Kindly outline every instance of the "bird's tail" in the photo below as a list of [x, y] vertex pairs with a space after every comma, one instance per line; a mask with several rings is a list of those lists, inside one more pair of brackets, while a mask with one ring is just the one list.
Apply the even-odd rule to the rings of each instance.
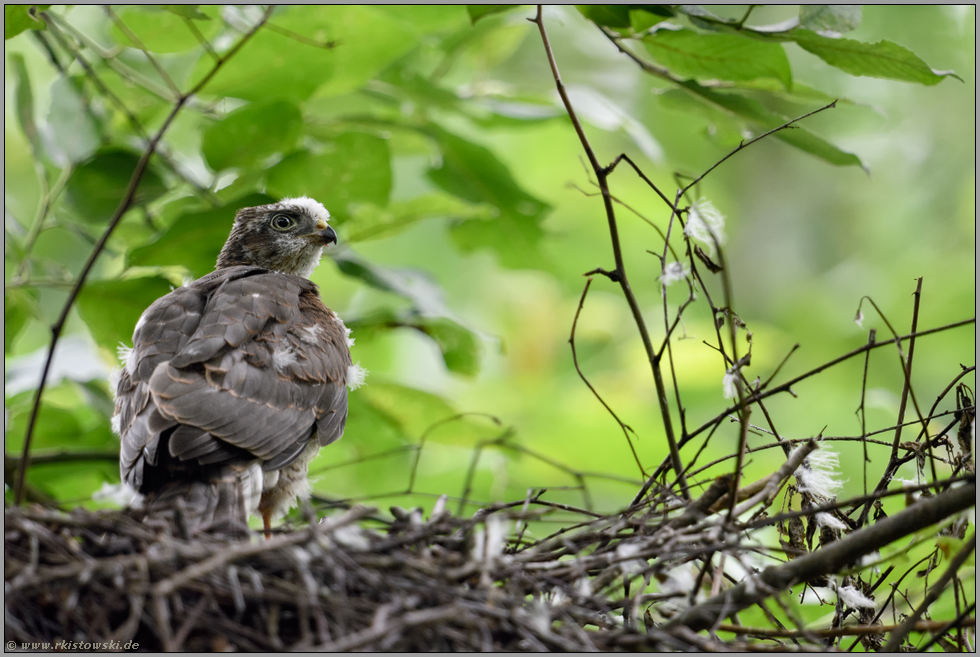
[[249, 533], [247, 521], [250, 513], [255, 511], [257, 499], [249, 469], [229, 465], [206, 479], [179, 480], [166, 483], [157, 490], [144, 496], [143, 507], [148, 517], [165, 518], [174, 522], [183, 533], [190, 535], [200, 532], [226, 535], [243, 536]]

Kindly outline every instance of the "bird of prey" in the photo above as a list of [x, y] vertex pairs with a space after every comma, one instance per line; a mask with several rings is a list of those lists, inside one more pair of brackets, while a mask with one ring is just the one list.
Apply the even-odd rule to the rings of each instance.
[[126, 365], [118, 378], [113, 425], [121, 439], [120, 467], [122, 480], [143, 495], [143, 508], [151, 515], [172, 515], [179, 506], [192, 529], [241, 529], [254, 512], [261, 512], [267, 537], [272, 520], [285, 514], [300, 497], [309, 497], [307, 467], [320, 448], [342, 437], [348, 412], [348, 390], [362, 383], [365, 372], [351, 361], [349, 329], [320, 299], [317, 285], [307, 279], [319, 262], [324, 246], [337, 241], [327, 210], [312, 198], [300, 197], [238, 211], [230, 236], [221, 251], [214, 271], [156, 300], [142, 315], [135, 327], [132, 349], [120, 350]]

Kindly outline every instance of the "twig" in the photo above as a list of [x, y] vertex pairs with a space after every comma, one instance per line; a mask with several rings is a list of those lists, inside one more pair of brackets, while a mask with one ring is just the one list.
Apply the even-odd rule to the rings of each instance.
[[[118, 462], [119, 458], [118, 451], [80, 451], [76, 452], [65, 450], [61, 451], [40, 454], [32, 454], [31, 459], [32, 465], [55, 464], [75, 462], [96, 461]], [[5, 468], [9, 462], [15, 467], [19, 466], [20, 459], [5, 454]]]
[[975, 550], [976, 536], [974, 532], [965, 542], [962, 547], [950, 562], [945, 572], [930, 588], [925, 598], [912, 614], [891, 636], [883, 649], [884, 652], [898, 652], [905, 638], [932, 603], [936, 601], [945, 588], [956, 575], [961, 567]]
[[[897, 629], [899, 625], [862, 625], [823, 629], [817, 628], [798, 630], [776, 630], [769, 628], [760, 628], [723, 624], [718, 627], [717, 631], [764, 638], [833, 638], [847, 636], [858, 636], [891, 632]], [[976, 619], [964, 617], [958, 621], [920, 621], [914, 624], [913, 631], [921, 632], [941, 630], [945, 631], [953, 627], [970, 627], [976, 625]]]
[[152, 56], [139, 38], [116, 14], [112, 9], [110, 5], [104, 5], [106, 13], [119, 30], [143, 53], [147, 60], [177, 98], [181, 97], [181, 92], [179, 88], [167, 72], [160, 64], [155, 57]]
[[[859, 415], [861, 424], [861, 438], [866, 438], [867, 434], [865, 404], [868, 374], [868, 370], [870, 358], [870, 350], [865, 355], [862, 379], [861, 398], [859, 406], [856, 412]], [[869, 460], [867, 449], [867, 442], [862, 440], [863, 456], [863, 491], [867, 495], [867, 467]], [[875, 344], [876, 329], [871, 329], [869, 332], [868, 344]]]
[[643, 477], [647, 476], [629, 434], [633, 429], [625, 424], [595, 389], [582, 371], [578, 361], [575, 337], [577, 325], [585, 300], [593, 279], [588, 277], [574, 316], [569, 341], [573, 358], [573, 363], [579, 376], [596, 398], [619, 425], [627, 441], [640, 472]]
[[99, 55], [110, 68], [125, 80], [139, 86], [169, 103], [178, 101], [166, 86], [161, 86], [156, 82], [121, 61], [117, 55], [122, 50], [121, 46], [112, 50], [107, 50], [98, 43], [77, 29], [60, 15], [54, 12], [46, 11], [41, 14], [49, 23], [53, 23], [70, 32], [79, 42]]
[[312, 39], [291, 30], [279, 26], [269, 22], [266, 26], [268, 30], [286, 37], [299, 43], [321, 49], [334, 49], [337, 45], [337, 41], [332, 40], [326, 41], [320, 41]]
[[861, 557], [901, 538], [925, 528], [944, 518], [970, 508], [976, 502], [976, 484], [974, 480], [965, 485], [944, 492], [932, 498], [922, 499], [912, 506], [873, 525], [856, 531], [841, 539], [783, 565], [767, 568], [760, 573], [751, 588], [743, 582], [728, 590], [680, 613], [662, 627], [667, 630], [683, 626], [698, 632], [713, 627], [724, 617], [732, 615], [768, 597], [771, 591], [781, 591], [800, 581], [822, 575], [834, 573]]
[[[915, 338], [909, 340], [908, 354], [903, 365], [905, 380], [900, 401], [899, 411], [892, 451], [892, 460], [896, 457], [902, 433], [905, 412], [911, 386], [911, 377], [915, 343]], [[918, 315], [922, 284], [922, 277], [918, 277], [916, 289], [913, 294], [914, 298], [911, 333], [915, 333], [918, 321]]]
[[188, 29], [195, 37], [204, 49], [216, 62], [220, 61], [220, 57], [215, 51], [208, 40], [200, 31], [192, 19], [187, 17], [183, 17], [183, 20]]
[[38, 208], [24, 244], [24, 254], [15, 274], [11, 287], [23, 285], [29, 277], [29, 265], [34, 246], [42, 230], [44, 222], [51, 208], [70, 178], [74, 167], [66, 166], [61, 172], [54, 185], [49, 190], [45, 177], [41, 175], [42, 195]]
[[783, 481], [793, 475], [810, 453], [816, 450], [819, 445], [815, 439], [811, 439], [794, 450], [788, 459], [779, 470], [770, 476], [768, 481], [762, 490], [736, 507], [738, 496], [733, 494], [729, 514], [729, 520], [740, 515], [760, 503], [769, 504], [782, 486]]
[[940, 640], [943, 635], [951, 629], [955, 628], [959, 631], [964, 627], [976, 627], [976, 617], [968, 618], [970, 614], [974, 612], [977, 604], [973, 602], [954, 619], [946, 623], [939, 621], [918, 621], [912, 631], [923, 631], [919, 626], [926, 623], [942, 625], [938, 628], [924, 628], [924, 631], [935, 631], [935, 635], [925, 644], [916, 649], [920, 652], [927, 652], [934, 644]]
[[705, 172], [696, 178], [683, 189], [684, 195], [693, 187], [701, 182], [706, 176], [723, 163], [742, 150], [777, 132], [790, 128], [796, 123], [828, 109], [835, 108], [838, 101], [836, 99], [826, 105], [790, 120], [781, 125], [771, 129], [747, 141], [741, 141], [739, 145], [706, 170]]
[[[704, 431], [716, 425], [726, 417], [733, 414], [744, 406], [780, 393], [790, 391], [792, 386], [823, 371], [870, 350], [895, 345], [895, 340], [889, 339], [864, 345], [816, 367], [774, 388], [752, 394], [742, 401], [722, 412], [693, 431], [681, 441], [681, 446]], [[920, 331], [897, 338], [902, 341], [917, 337], [922, 337], [973, 324], [977, 321], [974, 317], [931, 329]]]
[[[828, 512], [846, 508], [854, 505], [898, 495], [903, 495], [935, 488], [936, 482], [912, 486], [904, 486], [900, 489], [888, 490], [839, 502], [834, 502], [812, 506], [805, 510], [786, 512], [767, 518], [751, 522], [745, 525], [743, 529], [750, 530], [770, 526], [789, 519], [803, 517], [809, 517], [821, 512]], [[974, 479], [973, 475], [967, 475], [938, 482], [947, 488], [955, 483], [964, 482], [972, 482]]]
[[[234, 561], [263, 553], [273, 552], [283, 547], [297, 544], [309, 540], [311, 532], [317, 531], [317, 527], [311, 527], [309, 530], [272, 538], [255, 544], [246, 542], [235, 545], [189, 567], [158, 583], [153, 588], [153, 594], [160, 597], [169, 595], [187, 583]], [[319, 531], [328, 532], [355, 522], [374, 513], [376, 509], [364, 506], [357, 506], [338, 516], [329, 518], [319, 526]]]
[[679, 211], [675, 203], [672, 203], [667, 197], [649, 178], [635, 162], [626, 154], [622, 153], [613, 160], [611, 164], [606, 167], [607, 172], [611, 174], [621, 160], [627, 162], [635, 172], [664, 202], [673, 212], [678, 213]]
[[[150, 138], [143, 125], [136, 116], [125, 104], [105, 83], [75, 44], [61, 35], [58, 27], [52, 22], [51, 33], [58, 42], [60, 46], [73, 56], [82, 68], [90, 82], [98, 89], [100, 94], [107, 99], [124, 115], [136, 134], [148, 142]], [[209, 190], [201, 186], [182, 171], [166, 151], [163, 144], [158, 144], [156, 154], [171, 172], [190, 186], [192, 191], [199, 197], [214, 205], [220, 204], [220, 198]], [[69, 23], [62, 23], [63, 27], [73, 29]]]
[[414, 450], [414, 455], [410, 471], [409, 482], [406, 490], [406, 494], [410, 494], [414, 492], [414, 485], [418, 466], [425, 443], [429, 434], [437, 428], [446, 424], [471, 416], [479, 416], [488, 418], [498, 426], [502, 425], [501, 421], [498, 417], [491, 414], [479, 412], [466, 412], [453, 415], [435, 422], [428, 427], [420, 436], [419, 443]]
[[[896, 333], [873, 300], [866, 297], [873, 305], [894, 335], [897, 346], [904, 379], [898, 417], [889, 461], [875, 490], [884, 489], [898, 468], [898, 454], [907, 402], [911, 394], [914, 407], [923, 427], [923, 431], [927, 436], [928, 422], [923, 418], [912, 390], [911, 378], [915, 341], [914, 337], [909, 339], [908, 357], [903, 357], [901, 343], [897, 337]], [[919, 277], [914, 295], [913, 314], [911, 332], [914, 336], [917, 328], [919, 305], [923, 278]], [[870, 510], [870, 503], [862, 511], [858, 521], [858, 526], [863, 525]], [[929, 463], [933, 464], [933, 480], [937, 479], [934, 467], [934, 462], [931, 458]]]
[[[962, 367], [961, 371], [947, 386], [937, 397], [926, 417], [929, 419], [936, 417], [935, 412], [942, 400], [956, 385], [960, 380], [969, 374], [976, 371], [976, 365]], [[921, 431], [916, 439], [917, 441], [923, 438], [925, 434]]]

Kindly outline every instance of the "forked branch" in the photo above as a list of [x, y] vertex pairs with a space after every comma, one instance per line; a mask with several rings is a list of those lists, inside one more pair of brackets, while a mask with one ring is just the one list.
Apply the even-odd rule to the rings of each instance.
[[662, 421], [668, 445], [672, 467], [677, 474], [681, 492], [686, 499], [690, 497], [684, 477], [677, 441], [675, 437], [660, 358], [654, 347], [641, 310], [629, 282], [623, 257], [613, 200], [608, 184], [609, 169], [601, 166], [565, 89], [543, 20], [542, 6], [538, 5], [535, 18], [530, 20], [537, 25], [558, 92], [595, 175], [601, 192], [608, 225], [615, 266], [611, 278], [618, 282], [629, 306], [642, 341], [653, 374]]

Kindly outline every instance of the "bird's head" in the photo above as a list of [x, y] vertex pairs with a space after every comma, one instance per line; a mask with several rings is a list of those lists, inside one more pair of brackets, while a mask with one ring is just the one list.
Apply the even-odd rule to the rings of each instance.
[[240, 209], [236, 215], [233, 229], [218, 258], [217, 268], [241, 265], [250, 265], [308, 278], [319, 262], [324, 245], [337, 242], [337, 234], [327, 223], [330, 215], [321, 203], [307, 197], [283, 198], [279, 203]]

